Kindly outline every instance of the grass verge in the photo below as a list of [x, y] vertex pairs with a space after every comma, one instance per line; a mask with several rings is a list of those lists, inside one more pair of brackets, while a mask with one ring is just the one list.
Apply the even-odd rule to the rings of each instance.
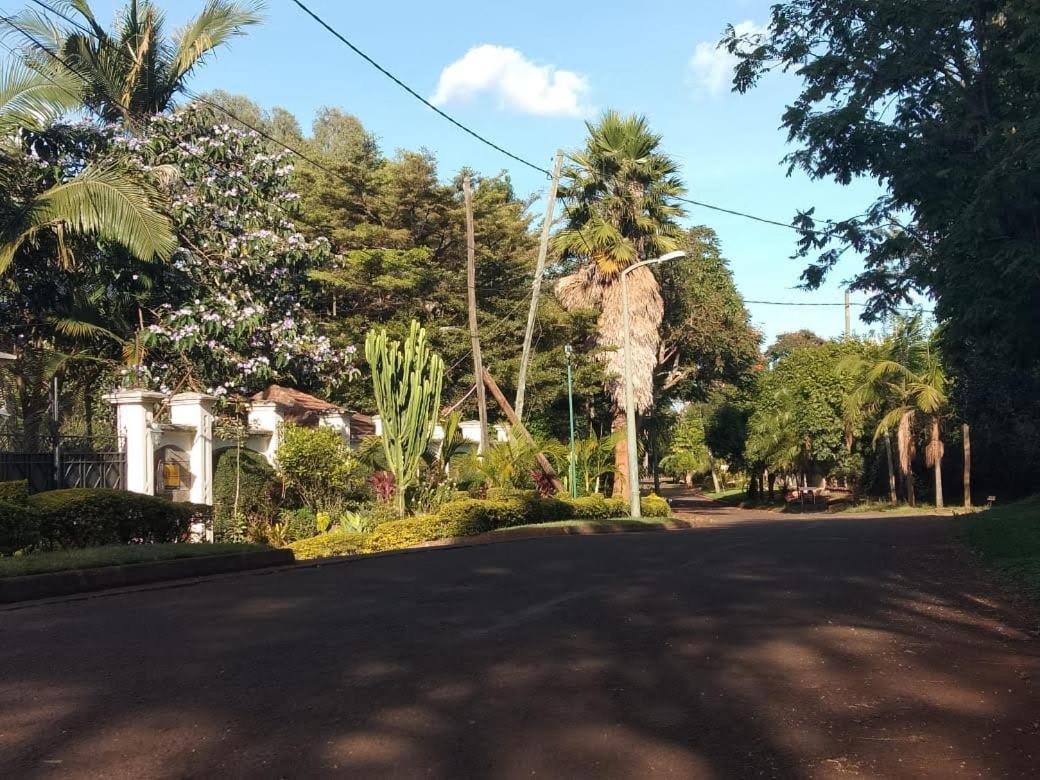
[[999, 505], [989, 510], [972, 514], [965, 519], [965, 537], [968, 543], [980, 556], [986, 565], [1034, 599], [1040, 601], [1040, 495], [1022, 501], [1005, 505]]
[[151, 544], [147, 545], [120, 545], [12, 556], [0, 558], [0, 578], [83, 569], [92, 569], [120, 565], [143, 563], [266, 550], [268, 546], [253, 544]]

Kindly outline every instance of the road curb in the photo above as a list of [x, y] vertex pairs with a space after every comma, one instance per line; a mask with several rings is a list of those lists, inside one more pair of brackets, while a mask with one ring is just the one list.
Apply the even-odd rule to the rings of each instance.
[[286, 548], [251, 552], [237, 553], [55, 572], [0, 579], [0, 603], [6, 604], [118, 588], [130, 587], [173, 580], [186, 579], [291, 564], [294, 560], [292, 552]]

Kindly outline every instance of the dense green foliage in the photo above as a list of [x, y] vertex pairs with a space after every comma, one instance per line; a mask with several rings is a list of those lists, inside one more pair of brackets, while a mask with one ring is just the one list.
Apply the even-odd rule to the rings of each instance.
[[315, 427], [309, 428], [288, 424], [282, 428], [275, 458], [286, 488], [293, 492], [312, 513], [312, 526], [314, 514], [320, 512], [339, 513], [347, 500], [359, 498], [364, 490], [367, 471], [354, 456], [338, 431], [329, 427]]
[[29, 496], [28, 480], [15, 480], [0, 482], [0, 501], [17, 504], [26, 504]]
[[18, 551], [28, 548], [32, 548], [39, 544], [41, 532], [40, 528], [42, 519], [41, 514], [22, 504], [0, 500], [0, 555], [10, 555]]
[[935, 302], [943, 348], [954, 383], [954, 401], [961, 416], [976, 429], [975, 453], [987, 484], [1031, 491], [1040, 456], [1040, 293], [1038, 222], [1040, 218], [1040, 126], [1034, 118], [1040, 82], [1040, 10], [1032, 0], [955, 0], [908, 3], [900, 0], [789, 0], [775, 4], [766, 36], [728, 37], [726, 43], [741, 59], [734, 86], [743, 92], [753, 86], [764, 72], [773, 68], [795, 72], [803, 87], [781, 119], [797, 148], [788, 157], [789, 164], [815, 178], [828, 178], [847, 184], [858, 178], [880, 182], [882, 193], [847, 219], [823, 224], [811, 210], [797, 219], [805, 231], [799, 253], [816, 256], [803, 275], [807, 285], [818, 286], [848, 247], [865, 255], [865, 270], [854, 279], [852, 287], [873, 294], [868, 316], [910, 300], [912, 291], [925, 291]]
[[216, 541], [240, 541], [245, 538], [250, 525], [269, 525], [276, 513], [281, 488], [274, 470], [263, 456], [243, 448], [226, 450], [218, 456], [215, 467], [213, 483], [214, 517], [214, 532]]
[[46, 549], [63, 549], [93, 547], [114, 544], [146, 544], [185, 541], [188, 537], [190, 525], [198, 518], [208, 518], [210, 508], [184, 503], [175, 503], [159, 498], [116, 490], [75, 488], [38, 493], [29, 497], [28, 507], [40, 516], [40, 546]]

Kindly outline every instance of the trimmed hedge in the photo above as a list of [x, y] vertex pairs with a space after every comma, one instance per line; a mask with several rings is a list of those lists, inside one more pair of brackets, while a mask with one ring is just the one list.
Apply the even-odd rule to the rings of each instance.
[[248, 524], [269, 525], [277, 515], [277, 506], [281, 488], [275, 472], [264, 456], [243, 448], [241, 452], [239, 475], [237, 449], [227, 449], [220, 454], [214, 471], [213, 488], [214, 514], [214, 535], [216, 541], [234, 540], [242, 530], [235, 526], [234, 511], [237, 479], [239, 497], [238, 506], [240, 514]]
[[656, 494], [651, 494], [641, 499], [641, 510], [644, 517], [669, 517], [671, 513], [670, 505], [666, 499]]
[[[580, 498], [543, 498], [533, 491], [504, 491], [494, 493], [495, 499], [462, 498], [443, 504], [436, 514], [410, 517], [383, 522], [368, 534], [335, 531], [288, 545], [301, 559], [350, 554], [361, 552], [372, 553], [405, 548], [433, 541], [478, 535], [502, 528], [575, 519], [599, 520], [625, 516], [628, 512], [628, 501], [596, 495]], [[671, 513], [667, 500], [651, 494], [642, 500], [643, 513], [648, 517], [666, 517]]]
[[176, 542], [186, 540], [193, 520], [204, 519], [210, 508], [184, 503], [174, 503], [160, 498], [116, 490], [75, 488], [41, 493], [30, 496], [28, 506], [40, 514], [40, 546], [45, 549], [82, 548], [115, 544]]
[[32, 547], [38, 544], [40, 540], [41, 517], [39, 513], [25, 506], [7, 501], [0, 501], [0, 555], [9, 555], [21, 550]]
[[0, 501], [21, 505], [26, 505], [29, 495], [28, 480], [0, 481]]
[[366, 535], [357, 533], [341, 531], [334, 531], [328, 533], [294, 542], [288, 546], [297, 560], [304, 560], [345, 555], [350, 555], [362, 552]]

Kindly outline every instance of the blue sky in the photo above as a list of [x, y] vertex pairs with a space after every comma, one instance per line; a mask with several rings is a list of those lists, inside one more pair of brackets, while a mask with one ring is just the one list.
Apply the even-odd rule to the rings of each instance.
[[[651, 6], [641, 3], [604, 3], [592, 13], [588, 4], [549, 2], [505, 3], [411, 0], [377, 3], [307, 0], [307, 4], [368, 54], [466, 124], [518, 154], [548, 168], [555, 148], [572, 149], [583, 143], [585, 119], [606, 108], [645, 114], [664, 139], [664, 149], [682, 163], [689, 197], [787, 222], [797, 209], [815, 206], [819, 216], [840, 218], [859, 212], [875, 191], [869, 182], [846, 187], [787, 174], [780, 161], [789, 148], [779, 122], [785, 105], [796, 92], [797, 80], [786, 76], [769, 77], [748, 96], [728, 92], [729, 61], [713, 47], [727, 24], [765, 25], [771, 0], [739, 0], [698, 2], [661, 0]], [[292, 111], [306, 128], [318, 107], [330, 104], [355, 114], [377, 135], [384, 150], [425, 147], [436, 153], [445, 179], [465, 164], [489, 174], [508, 169], [520, 193], [543, 192], [546, 179], [466, 136], [402, 91], [309, 19], [289, 0], [268, 0], [265, 23], [211, 61], [191, 83], [197, 92], [217, 88], [248, 96], [267, 108], [278, 105]], [[710, 225], [718, 232], [741, 292], [747, 299], [841, 302], [843, 281], [859, 269], [857, 258], [846, 259], [823, 290], [810, 294], [794, 289], [803, 263], [792, 259], [797, 233], [690, 206], [688, 222]], [[827, 337], [841, 334], [844, 314], [840, 308], [773, 307], [749, 304], [754, 323], [769, 337], [806, 326]], [[203, 6], [201, 0], [160, 0], [175, 27]], [[98, 17], [108, 20], [123, 3], [118, 0], [93, 0]], [[659, 40], [653, 49], [643, 47], [644, 40]]]

